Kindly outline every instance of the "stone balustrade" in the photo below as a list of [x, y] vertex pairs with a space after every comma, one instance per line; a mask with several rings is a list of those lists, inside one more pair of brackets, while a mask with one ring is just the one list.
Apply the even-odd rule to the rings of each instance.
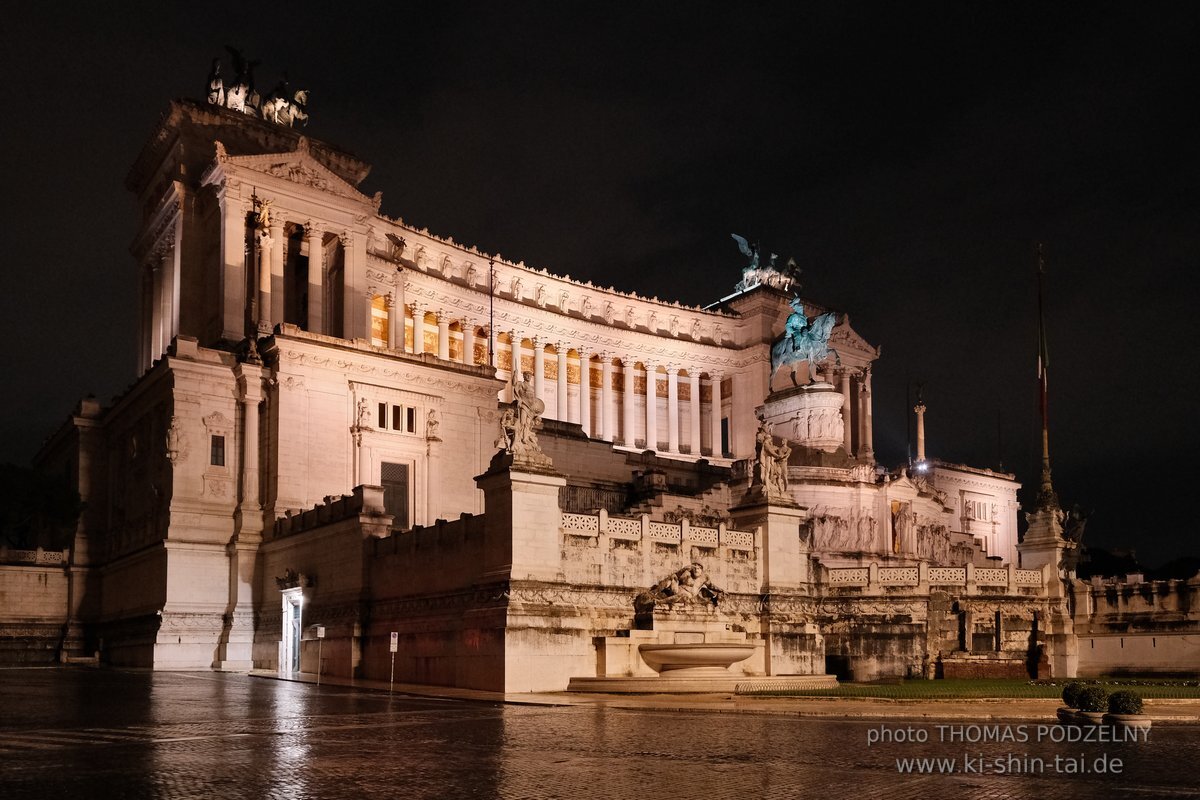
[[865, 589], [869, 593], [897, 587], [911, 587], [923, 593], [935, 587], [963, 587], [969, 593], [993, 593], [998, 590], [1011, 594], [1018, 594], [1023, 589], [1034, 589], [1041, 593], [1052, 576], [1047, 569], [1020, 569], [1011, 565], [1001, 568], [977, 568], [969, 564], [963, 567], [943, 567], [924, 564], [902, 567], [883, 567], [873, 563], [865, 567], [833, 568], [825, 570], [824, 584], [831, 587], [852, 587]]
[[39, 548], [32, 550], [23, 550], [0, 548], [0, 563], [7, 564], [30, 564], [42, 566], [65, 565], [69, 563], [69, 550], [46, 550]]
[[685, 545], [715, 549], [722, 547], [732, 550], [753, 551], [756, 547], [756, 531], [741, 531], [728, 528], [723, 522], [715, 528], [692, 526], [687, 519], [677, 523], [651, 521], [649, 515], [644, 514], [637, 517], [625, 517], [611, 516], [603, 510], [596, 514], [563, 513], [560, 528], [563, 533], [573, 536], [594, 538], [602, 535], [617, 539], [652, 542], [677, 546]]

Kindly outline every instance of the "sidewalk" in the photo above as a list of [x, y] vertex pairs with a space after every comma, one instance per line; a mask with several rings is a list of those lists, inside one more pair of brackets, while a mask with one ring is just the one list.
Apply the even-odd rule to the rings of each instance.
[[[788, 715], [801, 717], [870, 720], [879, 719], [989, 722], [1002, 721], [1030, 721], [1055, 722], [1055, 712], [1063, 703], [1056, 699], [1018, 699], [896, 700], [883, 698], [751, 697], [722, 694], [692, 695], [625, 695], [558, 692], [554, 693], [507, 693], [395, 682], [391, 688], [393, 694], [414, 697], [538, 706], [559, 706], [668, 711], [698, 711], [727, 713]], [[1176, 700], [1145, 700], [1146, 716], [1158, 723], [1175, 724], [1200, 724], [1200, 699]], [[321, 685], [389, 692], [388, 682], [322, 676]], [[310, 673], [289, 674], [258, 670], [250, 672], [251, 677], [316, 684], [316, 676]]]

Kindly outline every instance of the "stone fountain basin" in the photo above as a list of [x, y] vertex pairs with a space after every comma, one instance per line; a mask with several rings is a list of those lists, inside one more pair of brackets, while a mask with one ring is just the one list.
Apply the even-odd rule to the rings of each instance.
[[661, 674], [669, 672], [671, 677], [679, 677], [726, 673], [731, 665], [749, 658], [756, 651], [752, 644], [726, 643], [692, 643], [688, 644], [643, 644], [638, 647], [642, 658], [650, 667]]

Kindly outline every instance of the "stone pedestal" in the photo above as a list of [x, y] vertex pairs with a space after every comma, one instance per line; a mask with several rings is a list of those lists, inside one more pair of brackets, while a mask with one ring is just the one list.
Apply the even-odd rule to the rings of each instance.
[[845, 432], [845, 422], [842, 411], [845, 397], [830, 383], [815, 383], [772, 393], [761, 408], [762, 419], [773, 426], [774, 433], [802, 446], [831, 453], [844, 446]]
[[539, 453], [539, 459], [521, 458], [499, 452], [488, 471], [475, 479], [485, 498], [486, 528], [484, 578], [499, 580], [531, 580], [550, 581], [561, 580], [561, 551], [559, 537], [561, 518], [558, 496], [566, 481], [549, 466], [549, 459]]
[[792, 594], [806, 594], [811, 583], [810, 550], [811, 543], [803, 539], [800, 528], [807, 515], [806, 509], [786, 499], [767, 497], [760, 487], [753, 487], [741, 503], [729, 509], [734, 528], [741, 530], [761, 529], [762, 589], [764, 593], [782, 590]]

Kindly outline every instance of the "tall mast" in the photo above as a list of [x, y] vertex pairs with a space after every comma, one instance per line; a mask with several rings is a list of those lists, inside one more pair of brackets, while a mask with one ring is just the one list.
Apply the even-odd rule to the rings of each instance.
[[1044, 262], [1042, 243], [1037, 243], [1038, 341], [1038, 359], [1039, 402], [1042, 431], [1042, 466], [1040, 486], [1036, 504], [1038, 509], [1059, 508], [1058, 499], [1052, 485], [1049, 451], [1048, 424], [1048, 352], [1044, 318], [1043, 286]]

